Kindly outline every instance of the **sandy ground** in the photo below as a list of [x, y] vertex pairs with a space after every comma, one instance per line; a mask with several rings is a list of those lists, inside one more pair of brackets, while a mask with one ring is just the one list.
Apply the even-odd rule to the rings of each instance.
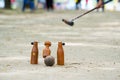
[[[71, 27], [65, 24], [61, 21], [62, 18], [69, 19], [70, 19], [84, 12], [85, 11], [62, 11], [46, 12], [44, 11], [40, 13], [10, 13], [12, 14], [4, 13], [0, 14], [0, 80], [120, 80], [120, 13], [118, 12], [107, 12], [103, 13], [99, 12], [93, 12], [83, 17], [76, 21], [74, 27]], [[56, 58], [57, 45], [58, 41], [61, 41], [67, 43], [64, 47], [65, 57], [65, 65], [63, 66], [59, 66], [55, 64], [53, 67], [48, 67], [44, 64], [42, 56], [42, 51], [44, 47], [43, 43], [47, 40], [50, 40], [53, 44], [50, 48], [52, 53], [50, 54]], [[31, 41], [35, 41], [35, 40], [40, 42], [39, 45], [39, 64], [37, 65], [31, 65], [30, 62], [31, 49], [32, 49]]]

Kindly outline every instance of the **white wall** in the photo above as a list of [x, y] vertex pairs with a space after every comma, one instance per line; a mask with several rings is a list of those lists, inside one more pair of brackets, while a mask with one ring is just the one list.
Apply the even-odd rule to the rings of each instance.
[[4, 8], [5, 6], [4, 0], [0, 0], [0, 8]]

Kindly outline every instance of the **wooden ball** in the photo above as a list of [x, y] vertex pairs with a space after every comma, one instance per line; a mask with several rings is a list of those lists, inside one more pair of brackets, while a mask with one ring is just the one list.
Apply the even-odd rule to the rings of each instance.
[[47, 65], [45, 66], [53, 66], [55, 63], [55, 58], [52, 56], [48, 56], [44, 59], [44, 63]]

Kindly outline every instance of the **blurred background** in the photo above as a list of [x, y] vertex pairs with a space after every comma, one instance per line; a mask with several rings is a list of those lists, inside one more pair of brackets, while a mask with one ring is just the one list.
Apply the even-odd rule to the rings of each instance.
[[[36, 9], [44, 9], [48, 8], [47, 3], [48, 3], [52, 4], [52, 5], [55, 10], [73, 10], [78, 9], [76, 10], [83, 9], [88, 10], [95, 7], [97, 3], [97, 0], [82, 0], [78, 1], [80, 0], [0, 0], [0, 8], [3, 9], [14, 9], [15, 11], [15, 9], [19, 10], [17, 9], [21, 10], [23, 9], [24, 1], [34, 1], [32, 2], [34, 3], [29, 5], [33, 5], [33, 8]], [[108, 4], [105, 5], [105, 10], [116, 11], [120, 11], [120, 0], [114, 0]], [[78, 2], [78, 3], [75, 2], [79, 1]], [[29, 3], [27, 3], [28, 6]], [[103, 0], [106, 1], [108, 0]], [[51, 1], [53, 1], [52, 3], [51, 2]], [[50, 1], [49, 3], [48, 1], [49, 1]]]
[[[120, 0], [114, 0], [107, 4], [103, 7], [98, 10], [96, 10], [75, 21], [74, 27], [70, 27], [61, 21], [64, 19], [70, 20], [75, 17], [95, 7], [98, 0], [0, 0], [0, 57], [0, 80], [34, 80], [62, 80], [120, 80]], [[51, 41], [52, 45], [50, 48], [51, 50], [51, 54], [57, 61], [57, 47], [58, 47], [57, 43], [60, 41], [65, 42], [65, 46], [63, 47], [65, 52], [65, 66], [60, 67], [56, 65], [52, 67], [46, 67], [44, 63], [44, 59], [42, 57], [42, 53], [45, 46], [43, 45], [45, 41]], [[30, 65], [30, 61], [32, 46], [30, 43], [34, 41], [39, 41], [39, 65]], [[108, 0], [103, 0], [106, 1]]]

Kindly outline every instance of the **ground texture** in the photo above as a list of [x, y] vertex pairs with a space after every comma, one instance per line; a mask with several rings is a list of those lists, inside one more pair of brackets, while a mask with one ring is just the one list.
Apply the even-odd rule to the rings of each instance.
[[[71, 27], [65, 24], [61, 21], [63, 17], [64, 18], [69, 20], [74, 17], [82, 13], [86, 11], [84, 11], [78, 10], [80, 11], [60, 11], [48, 12], [44, 11], [32, 13], [27, 12], [23, 13], [8, 11], [7, 12], [1, 11], [0, 18], [0, 80], [120, 80], [120, 13], [118, 12], [108, 12], [106, 11], [105, 13], [99, 12], [93, 12], [75, 21], [75, 26]], [[51, 55], [55, 57], [55, 61], [56, 59], [57, 47], [57, 43], [60, 41], [67, 43], [64, 47], [65, 57], [65, 65], [63, 66], [59, 66], [55, 64], [53, 67], [48, 67], [44, 64], [42, 56], [42, 51], [44, 47], [44, 42], [48, 40], [52, 42], [52, 46], [50, 47], [51, 51]], [[33, 41], [39, 41], [39, 64], [37, 65], [31, 65], [30, 63], [30, 59], [32, 46], [30, 43]]]

